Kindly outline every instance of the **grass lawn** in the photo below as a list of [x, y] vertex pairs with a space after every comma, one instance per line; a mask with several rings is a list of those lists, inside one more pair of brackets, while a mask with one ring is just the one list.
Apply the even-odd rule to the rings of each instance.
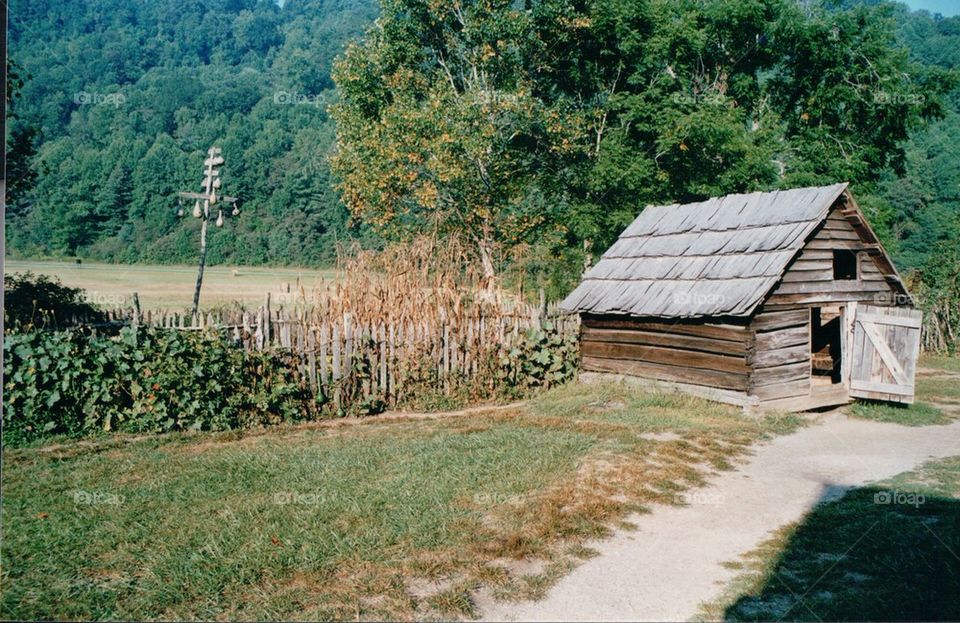
[[896, 423], [909, 426], [940, 425], [949, 423], [960, 416], [960, 371], [960, 359], [942, 356], [932, 356], [926, 355], [921, 358], [919, 371], [916, 378], [916, 403], [909, 405], [901, 405], [890, 403], [867, 401], [858, 401], [849, 407], [848, 412], [851, 416], [878, 421]]
[[[79, 264], [66, 262], [5, 260], [5, 273], [26, 272], [56, 276], [67, 286], [83, 288], [92, 302], [106, 308], [132, 306], [132, 294], [137, 291], [143, 310], [183, 310], [191, 307], [197, 272], [197, 266], [151, 265], [129, 265], [86, 262]], [[330, 279], [336, 276], [336, 271], [286, 268], [209, 266], [205, 268], [200, 306], [207, 308], [238, 303], [248, 306], [257, 306], [263, 304], [267, 291], [271, 293], [274, 301], [281, 304], [289, 295], [280, 287], [288, 282], [293, 290], [299, 281], [308, 292], [322, 279]]]
[[743, 560], [729, 565], [744, 571], [734, 582], [721, 600], [703, 607], [700, 616], [703, 620], [874, 621], [960, 621], [960, 456], [931, 462], [877, 485], [852, 490], [838, 500], [819, 505], [802, 522], [782, 529]]
[[934, 355], [925, 355], [921, 357], [920, 365], [951, 372], [960, 373], [960, 356]]
[[860, 400], [854, 403], [849, 407], [848, 411], [851, 416], [883, 422], [895, 423], [910, 426], [941, 425], [951, 422], [952, 418], [938, 408], [920, 401], [910, 405], [901, 405], [881, 402], [865, 401]]
[[367, 420], [357, 425], [307, 426], [244, 434], [191, 434], [73, 443], [5, 451], [3, 459], [2, 619], [399, 619], [473, 616], [477, 588], [505, 598], [536, 595], [587, 551], [582, 539], [603, 535], [628, 513], [654, 501], [677, 503], [679, 491], [700, 483], [710, 471], [727, 468], [757, 440], [795, 429], [801, 421], [793, 415], [750, 420], [735, 409], [679, 395], [663, 395], [615, 385], [569, 386], [548, 392], [522, 408], [438, 419]]

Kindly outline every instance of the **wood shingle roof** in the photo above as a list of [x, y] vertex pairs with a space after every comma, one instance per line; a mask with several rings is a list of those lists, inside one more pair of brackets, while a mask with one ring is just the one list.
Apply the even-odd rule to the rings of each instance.
[[831, 207], [848, 185], [843, 183], [829, 186], [729, 195], [694, 203], [646, 207], [561, 304], [564, 309], [584, 313], [679, 318], [714, 316], [748, 316], [762, 302], [811, 234], [825, 219]]

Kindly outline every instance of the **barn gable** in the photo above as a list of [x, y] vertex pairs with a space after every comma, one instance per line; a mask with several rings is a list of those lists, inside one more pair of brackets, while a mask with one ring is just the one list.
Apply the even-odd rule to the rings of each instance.
[[844, 183], [830, 186], [730, 195], [690, 204], [647, 207], [584, 277], [580, 285], [560, 304], [566, 309], [584, 314], [665, 318], [748, 317], [762, 305], [766, 309], [824, 298], [828, 300], [842, 295], [845, 284], [833, 280], [833, 250], [839, 245], [866, 252], [869, 257], [861, 265], [867, 287], [856, 290], [861, 298], [887, 293], [906, 296], [906, 291], [886, 253], [860, 213]]
[[[781, 281], [773, 288], [763, 302], [763, 310], [787, 309], [797, 305], [808, 305], [855, 301], [886, 305], [898, 303], [912, 303], [900, 277], [886, 256], [876, 237], [863, 220], [848, 194], [843, 194], [830, 210], [826, 218], [787, 267]], [[846, 279], [837, 277], [835, 252], [849, 251], [853, 274]]]

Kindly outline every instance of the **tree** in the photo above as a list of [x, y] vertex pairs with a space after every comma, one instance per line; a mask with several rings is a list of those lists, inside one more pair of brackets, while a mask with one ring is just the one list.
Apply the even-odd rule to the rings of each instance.
[[339, 131], [332, 166], [345, 202], [353, 214], [374, 224], [389, 235], [404, 236], [423, 229], [464, 237], [472, 242], [489, 286], [495, 278], [494, 252], [501, 246], [511, 246], [529, 237], [538, 227], [549, 221], [553, 196], [557, 189], [546, 182], [567, 156], [582, 148], [583, 120], [564, 98], [548, 98], [536, 85], [537, 77], [527, 65], [533, 26], [531, 11], [518, 9], [512, 0], [486, 0], [425, 3], [419, 0], [387, 0], [379, 20], [362, 41], [349, 46], [333, 72], [342, 100], [331, 109]]

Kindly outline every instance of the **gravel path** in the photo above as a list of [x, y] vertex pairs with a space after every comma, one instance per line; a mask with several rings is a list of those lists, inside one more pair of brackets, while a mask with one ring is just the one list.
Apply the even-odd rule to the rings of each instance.
[[640, 620], [683, 621], [695, 615], [699, 604], [716, 598], [737, 572], [721, 565], [755, 548], [773, 529], [798, 520], [819, 501], [839, 496], [847, 489], [913, 469], [928, 459], [960, 455], [960, 420], [944, 426], [911, 427], [853, 419], [837, 412], [822, 415], [817, 423], [757, 447], [754, 455], [735, 471], [720, 473], [709, 486], [691, 493], [686, 507], [657, 506], [651, 513], [628, 518], [638, 529], [616, 532], [612, 538], [588, 544], [599, 553], [559, 581], [540, 602], [496, 603], [482, 608], [485, 620], [542, 621]]

